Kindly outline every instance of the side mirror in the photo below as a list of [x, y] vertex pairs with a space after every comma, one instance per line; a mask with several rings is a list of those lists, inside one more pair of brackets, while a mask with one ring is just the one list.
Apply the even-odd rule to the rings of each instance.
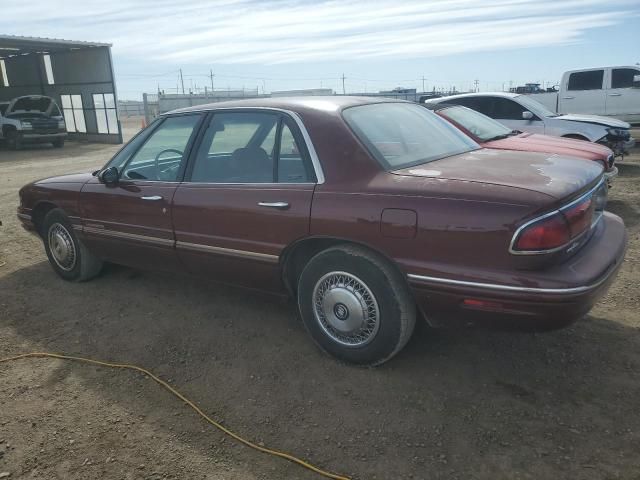
[[633, 78], [632, 88], [640, 88], [640, 75], [634, 75]]
[[528, 111], [524, 111], [523, 113], [522, 111], [522, 119], [527, 120], [532, 120], [534, 116], [533, 116], [532, 112]]
[[110, 167], [104, 170], [103, 170], [98, 173], [98, 178], [100, 182], [106, 185], [111, 186], [118, 184], [119, 173], [117, 167]]

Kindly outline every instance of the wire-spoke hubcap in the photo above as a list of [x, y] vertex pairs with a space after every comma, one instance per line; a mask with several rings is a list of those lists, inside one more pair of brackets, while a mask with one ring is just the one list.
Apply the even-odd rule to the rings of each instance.
[[77, 258], [76, 249], [75, 245], [71, 236], [67, 229], [63, 225], [56, 223], [50, 227], [48, 234], [48, 243], [53, 258], [56, 264], [63, 270], [68, 271], [72, 270], [75, 266]]
[[375, 298], [368, 286], [358, 278], [351, 274], [344, 272], [330, 272], [322, 277], [315, 285], [313, 293], [314, 311], [315, 317], [324, 331], [335, 341], [346, 346], [362, 346], [373, 340], [379, 328], [379, 309]]

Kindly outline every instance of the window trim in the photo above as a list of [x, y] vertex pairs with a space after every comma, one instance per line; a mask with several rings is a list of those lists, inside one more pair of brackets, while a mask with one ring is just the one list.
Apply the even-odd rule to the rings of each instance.
[[[203, 123], [197, 139], [192, 148], [182, 182], [192, 185], [201, 185], [205, 186], [222, 185], [274, 186], [281, 185], [314, 185], [324, 183], [324, 175], [317, 155], [302, 121], [294, 111], [268, 107], [223, 107], [209, 110], [195, 110], [183, 113], [207, 112], [206, 118]], [[195, 163], [197, 152], [201, 145], [206, 130], [216, 114], [241, 113], [271, 113], [278, 116], [276, 130], [277, 157], [274, 150], [274, 170], [279, 162], [279, 155], [282, 126], [287, 125], [300, 149], [300, 153], [306, 170], [311, 163], [312, 168], [310, 173], [314, 174], [311, 179], [305, 182], [277, 182], [277, 176], [272, 178], [273, 182], [212, 182], [192, 181], [191, 178]], [[177, 114], [163, 114], [168, 118]], [[289, 126], [286, 121], [287, 117], [292, 121]]]
[[[118, 173], [118, 183], [124, 183], [125, 185], [140, 184], [146, 184], [150, 183], [155, 184], [162, 183], [167, 184], [180, 183], [183, 181], [187, 165], [192, 154], [195, 141], [199, 136], [202, 129], [203, 121], [206, 116], [199, 112], [184, 112], [186, 113], [162, 117], [161, 120], [152, 122], [150, 126], [154, 125], [154, 127], [136, 149], [129, 156]], [[181, 166], [177, 173], [175, 181], [170, 181], [147, 179], [137, 179], [123, 178], [122, 175], [126, 168], [137, 154], [144, 146], [165, 121], [169, 118], [174, 118], [181, 116], [198, 116], [200, 117], [193, 130], [185, 147]], [[148, 130], [148, 128], [139, 132], [131, 141], [133, 141], [139, 135]], [[116, 157], [116, 153], [109, 163]]]

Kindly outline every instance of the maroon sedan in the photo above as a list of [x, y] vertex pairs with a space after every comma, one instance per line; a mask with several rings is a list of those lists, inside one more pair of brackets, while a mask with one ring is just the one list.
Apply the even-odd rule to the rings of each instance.
[[229, 283], [296, 296], [303, 323], [320, 347], [345, 361], [371, 365], [383, 363], [400, 351], [411, 336], [418, 311], [434, 326], [458, 319], [508, 319], [513, 326], [529, 322], [565, 324], [584, 315], [604, 292], [622, 262], [626, 244], [625, 228], [620, 218], [604, 211], [607, 193], [601, 165], [556, 155], [485, 149], [431, 111], [414, 103], [366, 98], [332, 97], [320, 98], [248, 100], [195, 107], [162, 115], [121, 149], [99, 172], [53, 177], [27, 185], [20, 192], [19, 216], [25, 227], [41, 236], [53, 269], [65, 280], [82, 281], [97, 276], [105, 260], [135, 267], [190, 273]]
[[512, 130], [488, 116], [464, 106], [442, 103], [424, 105], [450, 122], [485, 148], [534, 152], [564, 155], [599, 162], [605, 170], [605, 176], [609, 182], [618, 175], [618, 170], [614, 163], [614, 152], [606, 146], [581, 140], [539, 134], [525, 133]]

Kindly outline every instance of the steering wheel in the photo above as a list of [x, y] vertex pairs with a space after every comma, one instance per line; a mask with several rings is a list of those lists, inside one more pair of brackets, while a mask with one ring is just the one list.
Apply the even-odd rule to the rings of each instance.
[[166, 149], [159, 152], [156, 156], [154, 160], [154, 166], [156, 179], [160, 180], [160, 173], [165, 173], [159, 171], [159, 162], [160, 158], [163, 154], [168, 152], [173, 153], [177, 153], [182, 159], [183, 153], [183, 152], [176, 149], [173, 149], [169, 148], [171, 149]]

